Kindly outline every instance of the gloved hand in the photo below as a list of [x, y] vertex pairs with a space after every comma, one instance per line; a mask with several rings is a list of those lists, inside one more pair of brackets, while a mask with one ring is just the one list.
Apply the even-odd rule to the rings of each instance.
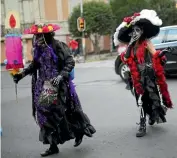
[[13, 79], [16, 84], [18, 84], [19, 81], [23, 78], [23, 74], [21, 73], [13, 75]]
[[137, 38], [136, 38], [133, 36], [132, 36], [127, 48], [126, 52], [124, 56], [127, 60], [129, 58], [131, 54], [131, 50], [134, 44], [137, 40]]
[[165, 66], [167, 62], [167, 58], [164, 56], [162, 56], [161, 59], [161, 63], [164, 67]]
[[60, 82], [63, 78], [63, 76], [59, 75], [58, 76], [52, 79], [51, 81], [52, 85], [57, 86], [58, 86]]
[[124, 56], [124, 58], [128, 59], [130, 57], [131, 53], [132, 46], [130, 46], [132, 45], [128, 46], [126, 52]]
[[166, 53], [172, 52], [173, 50], [173, 49], [169, 47], [165, 49], [160, 52], [159, 57], [163, 57]]
[[136, 36], [131, 36], [130, 42], [129, 42], [128, 46], [132, 46], [138, 39], [138, 37]]

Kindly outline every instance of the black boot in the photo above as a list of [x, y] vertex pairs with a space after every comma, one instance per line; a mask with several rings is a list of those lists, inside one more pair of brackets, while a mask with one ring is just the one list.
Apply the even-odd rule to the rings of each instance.
[[46, 152], [41, 153], [41, 157], [45, 157], [51, 155], [59, 153], [59, 149], [58, 149], [57, 145], [53, 144], [49, 146], [51, 147], [45, 151]]
[[140, 121], [140, 125], [138, 130], [136, 134], [136, 137], [142, 137], [146, 135], [146, 119], [145, 118], [141, 118]]
[[83, 136], [85, 135], [81, 134], [77, 136], [76, 137], [74, 147], [75, 147], [79, 146], [82, 142]]

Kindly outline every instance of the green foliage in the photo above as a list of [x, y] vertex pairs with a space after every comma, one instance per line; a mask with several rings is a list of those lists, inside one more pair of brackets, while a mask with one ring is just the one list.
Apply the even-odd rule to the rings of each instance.
[[[85, 33], [88, 37], [89, 36], [92, 34], [105, 35], [110, 33], [111, 32], [114, 25], [114, 19], [112, 11], [110, 5], [103, 2], [98, 2], [93, 1], [85, 3], [84, 2], [83, 9], [84, 11], [83, 15], [86, 21], [86, 28]], [[81, 34], [77, 28], [77, 19], [80, 15], [80, 6], [77, 6], [73, 11], [69, 19], [69, 30], [72, 34], [72, 35], [77, 37], [82, 35]]]
[[170, 25], [176, 25], [177, 23], [177, 10], [176, 6], [175, 8], [176, 4], [174, 0], [150, 0], [150, 4], [149, 2], [151, 8], [155, 10], [156, 10], [157, 13], [162, 20], [163, 22], [163, 26]]
[[148, 0], [111, 0], [110, 3], [114, 16], [115, 14], [117, 24], [120, 24], [122, 22], [123, 18], [127, 16], [131, 16], [132, 14], [136, 12], [140, 12], [142, 9], [147, 8], [147, 10], [149, 5], [147, 1]]
[[177, 9], [175, 6], [175, 1], [173, 0], [111, 0], [111, 2], [110, 2], [113, 13], [116, 17], [116, 21], [119, 25], [122, 21], [124, 17], [132, 15], [135, 12], [139, 12], [144, 9], [152, 9], [156, 11], [158, 15], [162, 20], [163, 22], [163, 26], [168, 25], [172, 25], [177, 24]]

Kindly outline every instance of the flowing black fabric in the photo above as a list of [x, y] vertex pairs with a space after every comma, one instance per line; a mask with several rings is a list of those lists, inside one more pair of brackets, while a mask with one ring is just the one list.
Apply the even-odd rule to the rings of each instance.
[[45, 112], [45, 116], [48, 115], [48, 117], [49, 121], [42, 127], [41, 127], [39, 135], [39, 140], [45, 144], [52, 144], [50, 143], [59, 144], [63, 144], [64, 142], [74, 138], [80, 135], [84, 135], [88, 132], [92, 134], [96, 132], [95, 128], [92, 126], [88, 117], [83, 111], [80, 107], [82, 106], [77, 104], [70, 94], [70, 89], [65, 87], [67, 87], [67, 82], [63, 82], [60, 86], [60, 90], [59, 91], [60, 95], [58, 96], [60, 101], [57, 106], [55, 105], [52, 106], [52, 110]]
[[[161, 100], [158, 88], [155, 82], [155, 78], [154, 74], [153, 69], [145, 65], [144, 70], [141, 70], [141, 82], [143, 85], [145, 92], [142, 97], [142, 102], [143, 102], [142, 106], [146, 115], [147, 113], [151, 118], [152, 119], [156, 121], [157, 123], [162, 122], [166, 122], [166, 121], [165, 117], [166, 113], [165, 109], [161, 106]], [[136, 93], [135, 92], [136, 96], [137, 101], [139, 96]]]
[[[161, 104], [161, 100], [160, 95], [157, 84], [156, 83], [156, 77], [154, 71], [152, 67], [151, 56], [148, 51], [147, 53], [146, 51], [145, 59], [145, 63], [143, 64], [138, 64], [138, 69], [140, 73], [141, 79], [141, 83], [145, 92], [144, 93], [142, 97], [142, 106], [146, 116], [146, 114], [148, 115], [154, 120], [158, 123], [162, 122], [166, 122], [166, 117], [165, 119], [166, 112], [166, 108]], [[133, 86], [130, 73], [129, 76], [127, 73], [127, 83], [131, 89], [132, 91], [133, 87]], [[134, 92], [136, 98], [137, 104], [138, 106], [138, 100], [140, 96], [134, 90]]]

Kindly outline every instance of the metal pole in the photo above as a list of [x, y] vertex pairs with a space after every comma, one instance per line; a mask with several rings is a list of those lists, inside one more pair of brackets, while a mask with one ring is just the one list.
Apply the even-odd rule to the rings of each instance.
[[83, 15], [83, 0], [80, 0], [80, 6], [81, 18]]
[[40, 4], [39, 0], [38, 1], [39, 13], [39, 19], [41, 23], [41, 13]]
[[[86, 58], [85, 48], [85, 44], [84, 31], [82, 33], [82, 53], [84, 57], [84, 63]], [[83, 16], [83, 0], [80, 0], [80, 12], [82, 18]]]

